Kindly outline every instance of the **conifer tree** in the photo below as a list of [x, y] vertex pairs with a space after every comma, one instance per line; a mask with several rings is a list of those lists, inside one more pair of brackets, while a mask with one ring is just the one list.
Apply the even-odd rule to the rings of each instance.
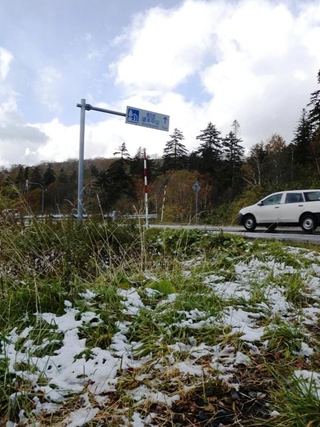
[[231, 131], [226, 136], [222, 141], [222, 145], [224, 149], [224, 178], [227, 186], [231, 186], [233, 190], [235, 187], [236, 178], [240, 171], [243, 160], [244, 152], [244, 148], [241, 144], [242, 140], [236, 137], [235, 133]]
[[144, 153], [141, 147], [139, 147], [136, 154], [135, 155], [130, 162], [130, 172], [131, 174], [139, 177], [142, 178], [144, 173], [143, 168], [143, 159]]
[[[309, 111], [308, 115], [308, 119], [310, 122], [313, 128], [315, 134], [320, 126], [320, 89], [311, 93], [310, 101], [307, 106], [312, 108]], [[320, 70], [318, 71], [317, 80], [318, 84], [320, 84]]]
[[32, 190], [36, 188], [39, 188], [39, 184], [43, 185], [43, 180], [40, 169], [38, 166], [34, 166], [36, 167], [32, 167], [31, 170], [29, 182], [29, 190]]
[[116, 150], [113, 154], [114, 155], [120, 155], [121, 158], [129, 158], [130, 156], [128, 150], [127, 150], [125, 142], [123, 142]]
[[132, 201], [136, 198], [134, 183], [129, 172], [129, 160], [122, 158], [112, 163], [109, 169], [100, 172], [94, 185], [102, 190], [101, 194], [99, 194], [100, 202], [102, 207], [111, 210], [122, 197], [126, 197]]
[[222, 153], [221, 132], [216, 129], [215, 124], [214, 126], [210, 121], [205, 130], [201, 130], [201, 134], [196, 137], [196, 139], [201, 141], [200, 146], [196, 152], [200, 159], [199, 165], [201, 169], [201, 172], [214, 174], [217, 172], [221, 165], [220, 165]]
[[163, 168], [162, 166], [163, 171], [172, 170], [179, 170], [187, 168], [187, 157], [188, 151], [185, 146], [181, 141], [184, 140], [184, 135], [179, 129], [175, 128], [173, 134], [169, 136], [171, 138], [166, 144], [164, 149], [163, 160]]
[[[309, 111], [308, 118], [312, 127], [312, 141], [310, 145], [313, 160], [316, 166], [317, 172], [320, 175], [320, 89], [312, 93], [308, 107], [312, 107]], [[319, 69], [317, 77], [318, 84], [320, 84], [320, 71]]]
[[25, 187], [26, 183], [25, 176], [25, 170], [23, 166], [21, 165], [19, 165], [18, 175], [17, 176], [15, 180], [15, 183], [21, 192], [22, 192]]
[[294, 146], [293, 145], [294, 155], [294, 163], [301, 165], [306, 165], [310, 158], [310, 153], [311, 145], [313, 138], [313, 134], [312, 125], [308, 117], [306, 109], [302, 109], [302, 113], [297, 126], [294, 132], [294, 137], [292, 142]]
[[57, 180], [56, 179], [55, 173], [52, 167], [51, 168], [51, 164], [48, 164], [46, 169], [44, 173], [43, 180], [43, 185], [47, 187], [48, 186]]

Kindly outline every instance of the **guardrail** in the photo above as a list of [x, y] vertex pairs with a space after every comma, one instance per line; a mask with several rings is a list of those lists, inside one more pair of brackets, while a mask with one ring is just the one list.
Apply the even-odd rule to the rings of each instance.
[[[41, 221], [51, 220], [56, 221], [66, 220], [71, 218], [78, 219], [78, 214], [59, 214], [37, 215], [21, 215], [18, 213], [13, 213], [15, 214], [9, 213], [11, 214], [2, 215], [3, 220], [12, 221], [16, 222], [23, 221], [25, 224], [30, 223], [34, 220]], [[117, 219], [145, 219], [147, 215], [143, 214], [128, 214], [122, 215], [118, 213], [113, 213], [107, 214], [102, 215], [105, 220], [110, 219], [114, 221]], [[89, 219], [95, 217], [95, 215], [83, 214], [82, 217], [83, 220]], [[147, 219], [157, 219], [158, 214], [148, 214]], [[96, 217], [101, 217], [101, 215], [97, 215]]]

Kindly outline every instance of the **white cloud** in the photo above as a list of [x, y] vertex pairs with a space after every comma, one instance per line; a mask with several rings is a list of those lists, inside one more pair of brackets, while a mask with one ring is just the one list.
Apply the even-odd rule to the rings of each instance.
[[[184, 82], [188, 76], [199, 75], [203, 86], [210, 98], [202, 101], [202, 111], [182, 116], [183, 107], [172, 111], [172, 123], [181, 122], [181, 130], [191, 134], [190, 120], [197, 134], [210, 120], [224, 133], [228, 132], [234, 119], [240, 122], [244, 144], [248, 147], [269, 137], [274, 133], [280, 133], [289, 143], [296, 123], [316, 83], [316, 74], [320, 66], [319, 33], [320, 4], [305, 4], [297, 16], [284, 4], [267, 1], [247, 0], [232, 4], [224, 2], [203, 2], [189, 0], [173, 11], [156, 8], [139, 17], [127, 31], [127, 41], [130, 41], [129, 50], [113, 67], [117, 83], [123, 85], [128, 95], [144, 90], [145, 95], [141, 97], [141, 106], [147, 100], [153, 100], [157, 108], [165, 104], [166, 92], [178, 90], [178, 85]], [[157, 88], [162, 94], [157, 93], [145, 90]]]
[[37, 95], [41, 104], [45, 105], [49, 110], [56, 112], [60, 112], [62, 108], [61, 107], [61, 101], [59, 98], [59, 89], [58, 91], [60, 81], [62, 78], [62, 74], [56, 67], [48, 66], [43, 68], [38, 71], [38, 77], [34, 84], [34, 88]]
[[10, 72], [10, 64], [13, 59], [13, 55], [8, 51], [0, 47], [0, 143], [0, 164], [7, 166], [20, 163], [29, 164], [39, 160], [33, 156], [29, 156], [26, 151], [26, 147], [30, 146], [33, 147], [46, 142], [47, 136], [29, 124], [25, 123], [18, 109], [17, 100], [18, 94], [13, 91], [5, 82]]
[[5, 80], [9, 72], [10, 66], [10, 64], [13, 58], [12, 54], [4, 48], [0, 47], [0, 80], [3, 81]]
[[187, 1], [180, 7], [173, 10], [166, 10], [159, 7], [140, 15], [135, 19], [131, 28], [127, 29], [124, 37], [129, 47], [129, 53], [116, 63], [112, 64], [112, 68], [116, 70], [117, 75], [116, 82], [130, 86], [133, 90], [150, 89], [172, 89], [187, 77], [201, 68], [204, 54], [213, 42], [214, 26], [210, 16], [210, 10], [216, 10], [218, 18], [220, 15], [219, 10], [211, 3]]
[[[240, 134], [247, 149], [277, 132], [290, 142], [302, 109], [308, 103], [310, 95], [317, 87], [316, 75], [320, 67], [320, 5], [318, 1], [297, 3], [294, 10], [291, 2], [265, 0], [215, 1], [185, 0], [173, 8], [155, 7], [133, 17], [131, 24], [112, 42], [101, 39], [93, 26], [82, 36], [89, 44], [99, 39], [99, 46], [85, 51], [86, 62], [81, 71], [90, 75], [92, 86], [79, 87], [93, 105], [124, 112], [127, 104], [170, 115], [170, 133], [161, 132], [124, 124], [124, 118], [101, 114], [99, 120], [96, 112], [86, 112], [86, 130], [85, 157], [110, 157], [118, 145], [125, 141], [131, 156], [141, 147], [146, 147], [148, 154], [162, 154], [164, 146], [176, 126], [185, 134], [185, 144], [190, 151], [198, 146], [197, 136], [211, 120], [224, 135], [230, 131], [232, 122], [236, 119], [240, 124]], [[78, 157], [79, 131], [78, 114], [66, 125], [61, 117], [52, 119], [46, 123], [26, 124], [18, 108], [18, 95], [2, 82], [8, 81], [13, 54], [0, 47], [0, 125], [4, 128], [1, 135], [0, 162], [27, 163], [45, 160], [61, 160]], [[73, 62], [65, 69], [59, 67], [60, 57], [55, 61], [50, 57], [50, 66], [40, 67], [34, 87], [40, 102], [56, 115], [60, 112], [64, 93], [74, 82]], [[107, 105], [89, 91], [98, 84], [106, 76], [115, 101]], [[13, 142], [22, 149], [15, 149], [16, 162], [7, 147]], [[110, 67], [106, 61], [111, 50], [113, 54]], [[104, 87], [98, 93], [106, 97], [108, 93]], [[104, 70], [98, 68], [104, 60]]]

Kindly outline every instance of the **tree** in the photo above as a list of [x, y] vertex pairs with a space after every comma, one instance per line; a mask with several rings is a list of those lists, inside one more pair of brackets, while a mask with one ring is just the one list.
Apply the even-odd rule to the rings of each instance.
[[[320, 89], [311, 93], [310, 102], [306, 105], [311, 108], [308, 114], [308, 119], [310, 122], [313, 128], [315, 134], [320, 126]], [[320, 71], [319, 69], [317, 76], [317, 81], [319, 85], [320, 83]]]
[[247, 162], [246, 168], [246, 173], [247, 177], [245, 178], [250, 185], [255, 185], [262, 186], [262, 175], [263, 165], [266, 154], [265, 148], [263, 142], [256, 144], [251, 148]]
[[196, 137], [196, 139], [201, 141], [200, 146], [196, 152], [197, 156], [201, 159], [199, 163], [200, 171], [203, 173], [210, 173], [216, 175], [220, 167], [221, 158], [222, 154], [221, 134], [211, 122], [209, 122], [206, 129], [201, 130], [201, 134]]
[[257, 144], [252, 148], [248, 159], [246, 168], [248, 180], [251, 184], [262, 186], [269, 191], [276, 191], [287, 182], [289, 182], [291, 177], [291, 149], [287, 147], [283, 138], [277, 134], [273, 134], [266, 144], [263, 143]]
[[[99, 195], [101, 206], [107, 210], [115, 208], [120, 199], [124, 197], [132, 201], [136, 199], [134, 183], [130, 174], [129, 173], [129, 163], [127, 159], [121, 158], [111, 164], [109, 168], [99, 173], [94, 185], [102, 190], [101, 194]], [[127, 205], [127, 211], [129, 211], [128, 204]]]
[[230, 131], [222, 141], [222, 145], [224, 150], [224, 157], [225, 161], [233, 165], [241, 164], [243, 160], [244, 151], [244, 147], [239, 144], [243, 141], [241, 139], [236, 137], [235, 133], [231, 132]]
[[[160, 208], [162, 214], [165, 221], [189, 221], [195, 216], [195, 194], [192, 188], [193, 185], [197, 179], [194, 173], [192, 173], [186, 170], [177, 170], [179, 171], [169, 170], [158, 178], [153, 188], [153, 193], [158, 191], [158, 200], [163, 200], [162, 205]], [[199, 197], [199, 204], [201, 205], [202, 201], [202, 182]], [[164, 201], [163, 195], [164, 187], [166, 190], [166, 196]], [[155, 187], [158, 187], [157, 191]]]
[[46, 187], [50, 185], [51, 184], [56, 181], [56, 178], [55, 173], [51, 166], [51, 164], [48, 164], [46, 169], [44, 173], [43, 180], [43, 185]]
[[39, 184], [43, 185], [42, 184], [43, 179], [41, 174], [40, 170], [41, 169], [37, 166], [31, 168], [30, 178], [29, 183], [29, 190], [32, 190], [36, 188], [39, 188]]
[[130, 162], [130, 173], [133, 175], [137, 176], [142, 179], [144, 175], [144, 170], [143, 163], [144, 153], [141, 147], [139, 147], [136, 154], [135, 155]]
[[188, 152], [185, 146], [181, 141], [185, 139], [182, 132], [175, 127], [173, 134], [169, 136], [171, 138], [166, 144], [164, 150], [162, 171], [173, 170], [179, 170], [187, 168], [187, 156]]
[[235, 136], [236, 138], [237, 136], [239, 131], [240, 125], [237, 120], [234, 120], [232, 124], [232, 131]]
[[128, 150], [127, 150], [125, 142], [123, 142], [113, 154], [114, 155], [120, 155], [121, 158], [129, 158], [130, 156]]
[[313, 131], [311, 122], [308, 118], [306, 109], [303, 109], [297, 127], [294, 132], [294, 137], [292, 142], [294, 145], [293, 149], [294, 151], [294, 162], [300, 165], [305, 166], [310, 160], [310, 155], [311, 145], [313, 138]]
[[23, 166], [21, 165], [19, 165], [18, 175], [17, 176], [15, 180], [15, 184], [16, 184], [20, 191], [21, 192], [23, 192], [25, 188], [26, 183], [25, 174], [25, 170]]
[[231, 192], [231, 198], [234, 198], [234, 193], [236, 186], [238, 189], [242, 188], [242, 181], [239, 176], [241, 168], [243, 162], [244, 148], [239, 144], [243, 141], [239, 138], [237, 138], [235, 132], [229, 132], [229, 134], [222, 140], [222, 144], [224, 149], [224, 180], [226, 188], [230, 188]]

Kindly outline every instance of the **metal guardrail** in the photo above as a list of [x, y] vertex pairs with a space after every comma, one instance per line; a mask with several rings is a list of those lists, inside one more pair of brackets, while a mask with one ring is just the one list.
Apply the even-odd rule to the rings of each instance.
[[[50, 219], [54, 221], [59, 221], [69, 219], [71, 218], [75, 219], [79, 219], [77, 214], [59, 214], [37, 215], [21, 215], [17, 213], [12, 214], [2, 215], [3, 220], [16, 221], [14, 222], [22, 221], [25, 223], [29, 223], [34, 220], [41, 221], [49, 220]], [[103, 219], [110, 219], [114, 220], [119, 219], [145, 219], [147, 215], [143, 214], [133, 214], [121, 215], [113, 212], [113, 213], [103, 215]], [[147, 219], [157, 219], [158, 214], [148, 214]], [[93, 215], [83, 214], [81, 218], [85, 220], [94, 217]]]

